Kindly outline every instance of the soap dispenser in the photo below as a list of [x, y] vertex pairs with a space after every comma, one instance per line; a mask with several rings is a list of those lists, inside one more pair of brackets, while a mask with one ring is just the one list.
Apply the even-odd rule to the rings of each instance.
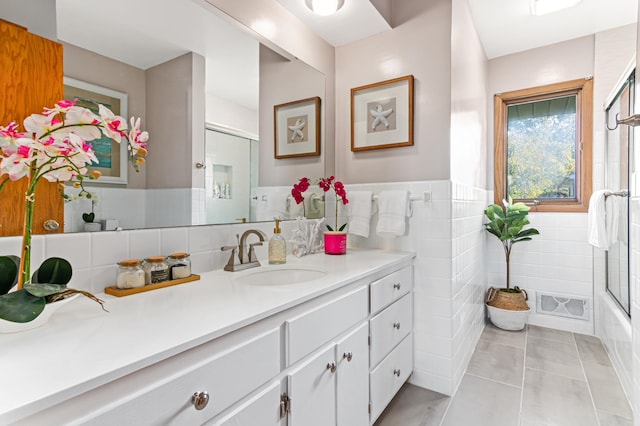
[[286, 241], [281, 233], [280, 224], [280, 220], [276, 218], [275, 222], [274, 235], [269, 241], [269, 247], [268, 254], [269, 264], [282, 264], [286, 263]]

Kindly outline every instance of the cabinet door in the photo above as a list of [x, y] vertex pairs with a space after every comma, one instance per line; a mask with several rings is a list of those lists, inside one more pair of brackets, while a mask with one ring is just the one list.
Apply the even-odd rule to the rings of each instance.
[[[23, 119], [34, 113], [41, 114], [44, 107], [50, 107], [63, 98], [63, 45], [28, 32], [25, 28], [0, 20], [0, 94], [0, 125], [4, 126], [13, 121], [17, 122], [23, 131]], [[64, 203], [59, 193], [57, 184], [43, 179], [37, 186], [33, 230], [34, 234], [62, 232], [64, 221]], [[22, 235], [23, 230], [25, 209], [24, 194], [27, 188], [27, 178], [9, 183], [3, 188], [0, 200], [0, 236]], [[42, 224], [49, 219], [56, 220], [60, 225], [57, 231], [45, 231]]]
[[284, 418], [280, 418], [280, 406], [281, 382], [275, 382], [256, 395], [248, 399], [230, 413], [212, 421], [206, 424], [209, 426], [284, 426]]
[[368, 344], [368, 324], [364, 323], [354, 331], [339, 341], [336, 346], [337, 372], [337, 426], [352, 426], [365, 425], [369, 423], [368, 405], [369, 401], [369, 367]]
[[337, 368], [335, 358], [335, 346], [331, 345], [296, 368], [288, 376], [288, 382], [289, 396], [291, 401], [288, 426], [330, 426], [336, 424], [336, 374]]

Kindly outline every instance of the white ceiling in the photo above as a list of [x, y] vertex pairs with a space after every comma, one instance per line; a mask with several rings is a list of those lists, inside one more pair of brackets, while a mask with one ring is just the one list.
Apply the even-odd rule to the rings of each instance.
[[583, 0], [576, 7], [541, 16], [531, 16], [529, 0], [469, 0], [472, 13], [480, 38], [488, 57], [492, 58], [584, 36], [636, 22], [638, 0]]
[[[88, 49], [143, 69], [148, 68], [193, 50], [206, 57], [207, 77], [207, 92], [251, 109], [258, 109], [258, 42], [211, 11], [211, 6], [203, 0], [164, 0], [160, 3], [156, 0], [57, 0], [58, 36], [60, 40]], [[529, 0], [468, 0], [479, 35], [489, 58], [496, 57], [586, 35], [635, 22], [637, 15], [637, 0], [584, 0], [574, 8], [539, 17], [529, 15]], [[332, 16], [324, 17], [313, 14], [305, 5], [305, 0], [276, 0], [332, 45], [339, 46], [391, 29], [389, 25], [369, 0], [346, 0], [342, 9]]]
[[210, 5], [204, 1], [184, 0], [164, 0], [160, 3], [156, 0], [57, 0], [57, 30], [59, 39], [142, 69], [146, 69], [191, 51], [206, 57], [206, 92], [253, 110], [257, 110], [259, 73], [258, 66], [259, 45], [256, 40], [210, 11]]
[[[542, 16], [531, 16], [529, 0], [468, 0], [479, 35], [488, 57], [492, 58], [583, 36], [636, 22], [637, 16], [637, 0], [584, 0], [574, 8]], [[276, 0], [332, 45], [339, 46], [390, 29], [386, 22], [368, 0], [345, 0], [345, 6], [334, 15], [326, 17], [315, 15], [305, 5], [305, 0]], [[393, 0], [397, 2], [410, 0]]]

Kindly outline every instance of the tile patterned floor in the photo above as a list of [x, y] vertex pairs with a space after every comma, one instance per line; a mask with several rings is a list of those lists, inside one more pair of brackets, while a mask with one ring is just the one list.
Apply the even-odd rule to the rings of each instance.
[[451, 397], [406, 384], [376, 422], [375, 426], [625, 426], [633, 426], [633, 414], [607, 354], [599, 338], [530, 325], [522, 332], [508, 332], [487, 324], [456, 394]]

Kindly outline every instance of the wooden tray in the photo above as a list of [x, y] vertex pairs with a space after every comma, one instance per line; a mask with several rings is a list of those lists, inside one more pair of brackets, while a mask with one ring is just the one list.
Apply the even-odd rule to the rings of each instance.
[[140, 293], [181, 284], [198, 280], [200, 280], [200, 275], [192, 274], [191, 276], [184, 278], [157, 283], [134, 288], [121, 289], [116, 286], [105, 287], [105, 293], [114, 296], [121, 297]]

